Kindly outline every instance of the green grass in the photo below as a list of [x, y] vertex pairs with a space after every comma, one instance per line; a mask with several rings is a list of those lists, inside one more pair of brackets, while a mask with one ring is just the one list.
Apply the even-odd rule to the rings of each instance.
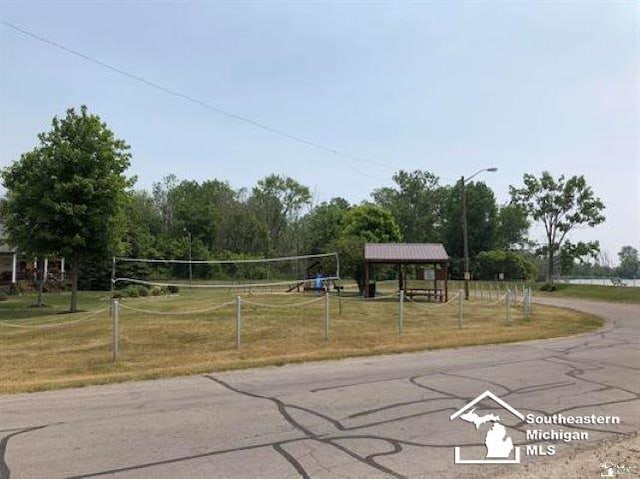
[[539, 290], [541, 283], [534, 285], [536, 290], [535, 295], [546, 297], [562, 297], [586, 299], [605, 301], [617, 302], [640, 303], [640, 287], [621, 287], [613, 286], [589, 285], [555, 284], [557, 290], [552, 292], [545, 292]]
[[[595, 330], [603, 324], [599, 318], [569, 310], [534, 305], [534, 315], [525, 321], [520, 307], [512, 309], [513, 324], [505, 326], [505, 303], [473, 300], [465, 304], [463, 328], [459, 330], [456, 314], [456, 302], [433, 309], [434, 304], [405, 302], [404, 332], [402, 336], [397, 333], [398, 304], [396, 299], [365, 301], [353, 295], [343, 299], [341, 316], [335, 296], [330, 304], [331, 334], [329, 341], [324, 340], [324, 303], [322, 297], [302, 294], [277, 295], [244, 293], [242, 348], [235, 348], [235, 309], [232, 303], [219, 309], [183, 315], [164, 315], [160, 313], [200, 311], [234, 300], [236, 294], [226, 291], [196, 290], [183, 289], [176, 295], [123, 300], [123, 305], [153, 311], [149, 313], [122, 308], [120, 318], [120, 359], [117, 364], [112, 361], [112, 322], [107, 310], [85, 320], [87, 315], [107, 306], [108, 292], [83, 292], [79, 304], [86, 312], [71, 314], [57, 314], [67, 308], [68, 294], [46, 295], [47, 308], [32, 308], [33, 295], [12, 297], [0, 305], [0, 393], [12, 393], [225, 370], [296, 362], [518, 341], [562, 336]], [[319, 300], [297, 308], [284, 308], [289, 303], [307, 302], [315, 299]], [[266, 303], [275, 307], [253, 305], [248, 302]]]

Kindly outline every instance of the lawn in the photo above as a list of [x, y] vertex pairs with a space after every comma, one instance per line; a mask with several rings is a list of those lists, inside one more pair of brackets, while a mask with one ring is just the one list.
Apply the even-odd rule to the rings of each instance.
[[640, 287], [622, 287], [616, 286], [586, 285], [556, 284], [557, 291], [549, 292], [539, 291], [540, 284], [535, 284], [536, 290], [534, 294], [545, 297], [566, 297], [595, 300], [617, 302], [640, 303]]
[[337, 297], [330, 300], [330, 339], [324, 340], [324, 299], [320, 296], [296, 294], [280, 295], [243, 293], [242, 324], [242, 346], [235, 349], [235, 304], [223, 305], [236, 297], [230, 292], [205, 290], [183, 291], [176, 295], [123, 300], [120, 315], [120, 360], [115, 364], [112, 357], [113, 331], [107, 308], [108, 292], [82, 292], [79, 305], [86, 311], [73, 314], [58, 314], [67, 307], [68, 294], [46, 295], [46, 308], [31, 308], [34, 296], [11, 297], [0, 305], [0, 393], [13, 393], [260, 366], [294, 362], [506, 342], [571, 335], [597, 329], [603, 322], [598, 318], [573, 311], [535, 305], [530, 319], [524, 319], [521, 306], [511, 308], [512, 324], [505, 326], [505, 306], [503, 301], [473, 299], [464, 305], [463, 328], [458, 327], [456, 300], [440, 308], [425, 302], [404, 302], [404, 334], [398, 335], [398, 301], [393, 298], [366, 301], [352, 294], [344, 297], [340, 316]]

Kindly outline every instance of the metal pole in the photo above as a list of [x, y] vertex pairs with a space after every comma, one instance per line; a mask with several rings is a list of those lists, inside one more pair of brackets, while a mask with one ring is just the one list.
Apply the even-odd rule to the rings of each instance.
[[119, 301], [114, 299], [113, 304], [113, 313], [114, 311], [113, 318], [113, 361], [116, 362], [119, 357]]
[[507, 288], [505, 295], [506, 314], [505, 321], [505, 325], [510, 326], [511, 324], [510, 300], [510, 289]]
[[112, 313], [115, 290], [115, 280], [116, 260], [115, 256], [113, 257], [112, 258], [112, 264], [110, 292], [110, 308], [109, 314], [111, 315]]
[[338, 300], [339, 312], [339, 316], [342, 316], [342, 294], [341, 296], [342, 286], [343, 288], [340, 278], [339, 278], [337, 283], [338, 285]]
[[403, 331], [404, 311], [404, 290], [400, 290], [399, 295], [399, 306], [398, 327], [398, 335], [402, 335]]
[[193, 284], [192, 283], [192, 236], [190, 231], [188, 232], [189, 242], [189, 285]]
[[464, 251], [464, 284], [465, 300], [469, 300], [469, 283], [470, 279], [469, 264], [468, 232], [467, 215], [467, 205], [465, 185], [465, 179], [463, 175], [461, 178], [462, 212], [463, 241]]
[[458, 325], [459, 329], [462, 329], [463, 321], [463, 292], [464, 291], [460, 290], [458, 296], [458, 306], [457, 311]]
[[241, 296], [237, 296], [236, 299], [236, 348], [239, 349], [241, 345], [241, 324], [242, 320], [241, 316], [242, 304]]
[[324, 339], [327, 340], [329, 339], [330, 325], [330, 320], [329, 309], [330, 305], [329, 298], [329, 292], [328, 289], [325, 293], [325, 310], [324, 333]]

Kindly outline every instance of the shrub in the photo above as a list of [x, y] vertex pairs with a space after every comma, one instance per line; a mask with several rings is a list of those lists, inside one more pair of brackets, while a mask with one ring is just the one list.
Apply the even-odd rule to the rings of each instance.
[[7, 299], [7, 295], [4, 291], [0, 291], [0, 301], [6, 301]]
[[557, 290], [557, 289], [556, 285], [550, 283], [546, 283], [542, 285], [541, 285], [539, 289], [542, 291], [552, 292]]
[[474, 276], [478, 279], [495, 279], [499, 277], [500, 273], [504, 273], [504, 278], [508, 280], [519, 279], [532, 279], [537, 273], [535, 264], [520, 253], [511, 251], [493, 250], [479, 253], [474, 260]]
[[145, 297], [149, 295], [149, 291], [146, 287], [141, 285], [142, 286], [138, 286], [137, 290], [140, 297]]
[[179, 291], [179, 287], [177, 286], [171, 285], [167, 287], [168, 292], [171, 294], [177, 294]]
[[162, 288], [157, 286], [153, 286], [150, 291], [150, 294], [153, 296], [159, 296], [163, 294], [164, 294], [164, 292]]
[[126, 292], [128, 297], [135, 298], [137, 298], [139, 295], [139, 291], [137, 287], [133, 286], [128, 286], [124, 291]]

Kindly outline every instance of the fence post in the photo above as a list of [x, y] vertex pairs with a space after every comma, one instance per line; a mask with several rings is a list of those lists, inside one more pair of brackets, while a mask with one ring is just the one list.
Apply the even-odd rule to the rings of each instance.
[[329, 290], [325, 291], [325, 309], [324, 332], [324, 339], [327, 340], [329, 339], [330, 329], [330, 323], [329, 306], [330, 306], [329, 299]]
[[458, 296], [458, 306], [457, 311], [458, 325], [459, 329], [462, 329], [463, 321], [463, 303], [462, 298], [463, 300], [463, 295], [462, 290], [460, 290]]
[[119, 302], [117, 299], [113, 301], [113, 361], [117, 362], [119, 355]]
[[399, 305], [398, 326], [398, 335], [402, 335], [403, 331], [404, 309], [404, 290], [400, 290], [399, 295]]
[[511, 325], [511, 319], [510, 302], [511, 290], [507, 288], [505, 295], [506, 315], [505, 319], [505, 323], [506, 327]]
[[241, 345], [241, 327], [242, 319], [241, 315], [242, 307], [242, 301], [240, 296], [237, 296], [236, 299], [236, 348], [239, 349]]

